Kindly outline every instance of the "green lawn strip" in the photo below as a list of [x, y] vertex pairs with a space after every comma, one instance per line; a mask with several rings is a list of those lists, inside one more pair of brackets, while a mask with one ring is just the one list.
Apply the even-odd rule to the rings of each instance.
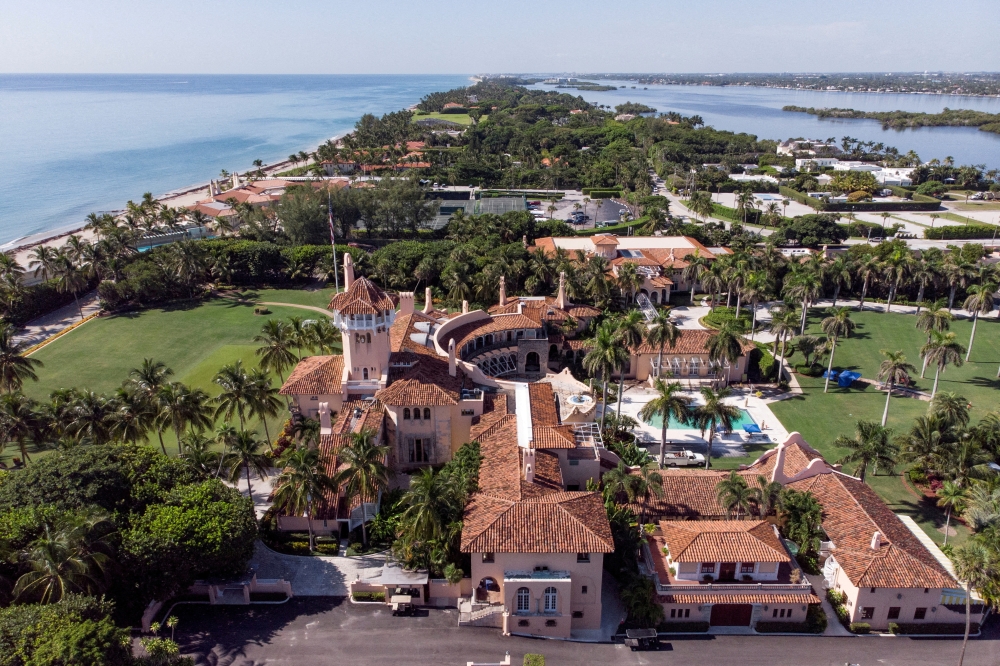
[[[938, 218], [947, 220], [965, 225], [970, 224], [994, 224], [993, 222], [983, 221], [949, 212], [944, 212], [935, 214], [939, 217]], [[928, 217], [931, 214], [927, 214]]]
[[[297, 308], [272, 306], [270, 316], [253, 315], [253, 307], [224, 299], [216, 299], [201, 304], [154, 309], [96, 319], [43, 348], [33, 355], [45, 364], [38, 371], [39, 381], [25, 384], [24, 394], [44, 402], [54, 389], [72, 387], [110, 394], [127, 378], [129, 371], [148, 357], [161, 361], [174, 370], [173, 380], [201, 388], [214, 397], [219, 389], [210, 381], [223, 365], [241, 359], [247, 367], [258, 367], [253, 340], [267, 319], [306, 315], [308, 311]], [[269, 298], [279, 296], [286, 301], [296, 296], [316, 299], [321, 303], [325, 297], [320, 294], [290, 290], [265, 290]], [[272, 439], [287, 416], [282, 414], [268, 421]], [[164, 441], [171, 453], [176, 452], [176, 440], [172, 432], [164, 432]], [[9, 464], [12, 458], [20, 455], [15, 448], [7, 447], [0, 458]], [[248, 424], [263, 434], [264, 430], [255, 420]], [[46, 453], [29, 448], [29, 456]], [[159, 446], [155, 434], [149, 442]], [[281, 381], [275, 376], [275, 386]]]
[[[832, 446], [838, 435], [853, 436], [856, 421], [860, 419], [880, 421], [885, 402], [885, 394], [874, 386], [858, 384], [848, 389], [831, 386], [829, 393], [823, 394], [824, 379], [798, 376], [804, 394], [772, 404], [771, 409], [788, 431], [800, 431], [807, 441], [832, 463], [846, 454], [847, 450]], [[891, 313], [855, 312], [852, 317], [858, 325], [855, 335], [838, 343], [834, 368], [858, 370], [864, 378], [874, 379], [882, 359], [879, 349], [904, 350], [908, 359], [919, 369], [919, 349], [926, 337], [914, 328], [915, 316]], [[939, 390], [953, 391], [966, 397], [972, 404], [971, 412], [973, 424], [997, 406], [996, 391], [1000, 384], [995, 375], [1000, 361], [1000, 326], [993, 318], [980, 321], [971, 360], [961, 368], [950, 367], [942, 374]], [[896, 512], [910, 514], [935, 541], [943, 542], [943, 533], [936, 529], [944, 524], [944, 513], [927, 501], [923, 502], [908, 493], [898, 476], [878, 475], [867, 480]], [[891, 401], [887, 425], [899, 433], [908, 431], [916, 417], [925, 413], [929, 403], [917, 399], [894, 396]], [[972, 322], [958, 319], [951, 327], [963, 344], [967, 344]], [[810, 311], [809, 333], [818, 334], [822, 311]], [[925, 379], [916, 378], [918, 388], [929, 391], [933, 383], [933, 370], [929, 369]], [[738, 464], [744, 460], [726, 458], [726, 466]], [[792, 357], [794, 362], [801, 362], [801, 358]], [[853, 467], [849, 465], [846, 471], [853, 472]], [[959, 528], [961, 541], [964, 528]]]
[[[335, 290], [332, 286], [316, 290], [292, 289], [248, 289], [239, 291], [241, 297], [249, 300], [258, 301], [289, 303], [326, 308]], [[300, 312], [300, 316], [306, 316], [306, 312]]]
[[[413, 117], [414, 122], [425, 120], [439, 120], [452, 122], [461, 125], [472, 125], [472, 119], [468, 114], [450, 113], [430, 112], [426, 113], [415, 114]], [[484, 115], [480, 120], [485, 120], [488, 116]]]

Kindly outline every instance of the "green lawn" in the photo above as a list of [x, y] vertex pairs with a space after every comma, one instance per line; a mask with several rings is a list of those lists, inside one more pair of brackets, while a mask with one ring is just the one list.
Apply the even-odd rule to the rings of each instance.
[[[69, 387], [112, 393], [126, 378], [130, 370], [139, 366], [144, 358], [150, 357], [163, 362], [174, 371], [173, 379], [203, 389], [213, 396], [219, 391], [211, 379], [223, 365], [241, 359], [247, 367], [257, 367], [256, 344], [252, 340], [268, 318], [311, 317], [308, 310], [290, 307], [270, 306], [271, 315], [263, 316], [253, 314], [253, 307], [224, 299], [216, 299], [201, 304], [174, 306], [95, 319], [39, 350], [33, 356], [45, 364], [38, 371], [39, 381], [25, 384], [24, 392], [30, 397], [44, 401], [54, 389]], [[287, 290], [257, 290], [257, 300], [297, 303], [322, 306], [327, 304], [332, 288], [314, 292]], [[283, 414], [268, 421], [271, 437], [287, 416]], [[176, 441], [171, 433], [163, 433], [169, 449]], [[17, 453], [9, 447], [2, 455], [7, 462]], [[274, 376], [275, 385], [281, 384], [279, 378]]]
[[[241, 290], [242, 297], [250, 300], [288, 303], [326, 308], [335, 290], [331, 286], [318, 289], [261, 289]], [[305, 312], [299, 314], [305, 317]]]
[[[413, 118], [414, 122], [428, 119], [448, 121], [461, 125], [467, 126], [472, 124], [472, 118], [467, 114], [431, 112], [415, 114]], [[484, 115], [480, 120], [484, 120], [488, 117]]]
[[[860, 419], [880, 421], [885, 402], [885, 393], [872, 386], [856, 383], [855, 388], [843, 389], [832, 384], [829, 393], [823, 394], [823, 379], [797, 376], [804, 394], [771, 405], [771, 409], [789, 431], [798, 431], [831, 462], [845, 456], [846, 450], [832, 445], [838, 434], [852, 436], [856, 421]], [[875, 378], [882, 358], [880, 349], [903, 350], [909, 361], [918, 368], [917, 387], [929, 391], [933, 383], [933, 370], [928, 369], [926, 379], [919, 379], [919, 350], [926, 337], [914, 327], [916, 316], [890, 313], [865, 312], [852, 314], [852, 318], [858, 326], [854, 335], [838, 344], [834, 368], [856, 370], [865, 378]], [[1000, 359], [1000, 324], [992, 317], [979, 323], [970, 362], [960, 368], [950, 367], [941, 375], [939, 391], [954, 391], [971, 401], [972, 422], [978, 421], [986, 412], [1000, 408], [1000, 381], [996, 377]], [[945, 515], [930, 503], [922, 501], [907, 491], [898, 475], [869, 476], [869, 482], [896, 512], [911, 514], [931, 536], [940, 542], [944, 536], [936, 527], [943, 525]], [[899, 433], [907, 432], [916, 417], [926, 412], [928, 403], [917, 399], [894, 396], [891, 400], [887, 425]], [[971, 321], [956, 320], [951, 327], [963, 344], [968, 344]], [[808, 333], [818, 334], [822, 311], [816, 310], [810, 313]]]

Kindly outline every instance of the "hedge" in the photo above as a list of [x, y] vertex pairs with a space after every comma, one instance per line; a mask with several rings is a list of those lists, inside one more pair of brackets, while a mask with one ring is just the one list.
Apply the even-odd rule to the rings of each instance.
[[1000, 230], [996, 225], [982, 224], [971, 224], [963, 226], [942, 226], [934, 228], [928, 228], [924, 229], [924, 235], [925, 239], [947, 240], [958, 239], [990, 239], [995, 237]]
[[879, 212], [934, 211], [940, 209], [940, 202], [933, 198], [921, 196], [921, 200], [917, 200], [914, 194], [914, 201], [864, 203], [860, 202], [851, 203], [845, 202], [829, 203], [783, 186], [778, 189], [781, 194], [817, 210], [828, 212]]
[[596, 228], [579, 230], [575, 233], [580, 236], [591, 236], [601, 234], [618, 234], [622, 233], [627, 234], [629, 228], [637, 228], [646, 224], [648, 218], [642, 217], [624, 224], [618, 224], [601, 228]]
[[852, 633], [859, 634], [869, 634], [871, 631], [871, 627], [869, 623], [863, 622], [854, 622], [849, 625], [849, 629]]
[[657, 627], [657, 631], [661, 633], [684, 633], [707, 632], [711, 623], [704, 621], [692, 621], [690, 622], [661, 622]]
[[[61, 293], [58, 289], [56, 280], [49, 280], [42, 283], [25, 288], [20, 295], [5, 312], [4, 319], [15, 325], [21, 325], [69, 304], [73, 304], [75, 300], [72, 292]], [[96, 278], [90, 278], [86, 287], [77, 295], [82, 295], [94, 288], [98, 282]]]
[[[965, 630], [965, 623], [924, 623], [920, 624], [912, 623], [890, 623], [889, 627], [891, 633], [898, 634], [918, 635], [922, 634], [927, 635], [941, 634], [958, 635], [963, 635]], [[979, 630], [979, 624], [974, 622], [970, 624], [970, 634], [976, 634]]]
[[622, 192], [615, 190], [592, 190], [584, 196], [588, 196], [592, 199], [597, 199], [618, 198], [622, 196]]
[[586, 196], [590, 195], [594, 192], [613, 192], [617, 193], [613, 196], [621, 196], [621, 188], [615, 188], [597, 187], [595, 188], [582, 188], [582, 193]]
[[354, 601], [371, 602], [385, 602], [385, 592], [353, 592], [352, 597]]
[[[743, 214], [732, 208], [717, 203], [713, 203], [713, 216], [718, 217], [742, 224], [744, 223], [744, 218]], [[746, 216], [746, 224], [760, 224], [761, 211], [754, 209], [748, 209]]]

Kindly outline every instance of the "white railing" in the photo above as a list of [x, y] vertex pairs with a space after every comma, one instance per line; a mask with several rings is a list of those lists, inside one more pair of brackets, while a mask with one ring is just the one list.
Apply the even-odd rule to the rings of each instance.
[[469, 621], [475, 621], [504, 611], [504, 606], [500, 604], [496, 605], [492, 605], [476, 610], [471, 611], [469, 615]]
[[808, 583], [770, 583], [766, 582], [748, 583], [695, 583], [693, 580], [691, 584], [664, 584], [657, 582], [657, 590], [661, 593], [688, 593], [717, 592], [745, 592], [749, 591], [760, 592], [788, 592], [805, 593], [810, 591], [813, 587]]
[[645, 294], [639, 293], [636, 298], [636, 302], [648, 323], [656, 317], [656, 310]]

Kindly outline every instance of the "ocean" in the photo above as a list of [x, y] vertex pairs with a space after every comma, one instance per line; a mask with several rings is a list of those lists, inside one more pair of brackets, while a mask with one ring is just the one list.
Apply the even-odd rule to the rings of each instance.
[[0, 75], [0, 245], [29, 235], [80, 226], [89, 212], [122, 209], [127, 199], [138, 200], [145, 191], [158, 195], [217, 178], [221, 169], [247, 171], [256, 158], [270, 164], [300, 150], [311, 150], [330, 137], [347, 133], [363, 113], [381, 114], [414, 105], [424, 94], [470, 84], [468, 75], [397, 76], [13, 75]]
[[[256, 158], [271, 163], [349, 131], [362, 113], [380, 114], [414, 105], [426, 93], [470, 84], [468, 75], [394, 76], [390, 75], [286, 76], [196, 75], [0, 75], [0, 245], [34, 234], [78, 227], [89, 212], [122, 209], [128, 199], [138, 200], [145, 191], [158, 195], [217, 178], [221, 169], [246, 171]], [[603, 93], [581, 92], [587, 101], [613, 105], [629, 100], [685, 115], [698, 114], [716, 128], [754, 133], [763, 138], [851, 136], [893, 145], [905, 152], [912, 148], [923, 158], [953, 156], [957, 163], [978, 163], [1000, 168], [1000, 137], [970, 128], [933, 128], [884, 132], [877, 122], [860, 120], [830, 121], [779, 110], [786, 104], [892, 110], [897, 109], [935, 111], [946, 106], [1000, 112], [1000, 99], [940, 96], [860, 94], [732, 87], [639, 86]]]

